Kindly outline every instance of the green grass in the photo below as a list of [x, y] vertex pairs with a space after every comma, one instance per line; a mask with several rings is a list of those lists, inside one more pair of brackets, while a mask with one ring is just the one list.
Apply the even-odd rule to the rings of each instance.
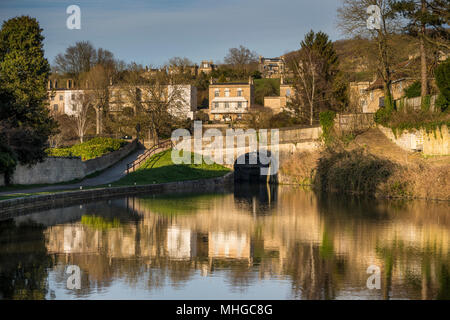
[[46, 151], [49, 156], [62, 157], [81, 157], [83, 161], [100, 157], [108, 153], [118, 150], [124, 146], [128, 143], [127, 141], [118, 139], [106, 138], [97, 137], [83, 143], [74, 145], [74, 146], [66, 148], [55, 148], [47, 149]]
[[[192, 164], [190, 165], [174, 165], [171, 159], [171, 149], [153, 156], [149, 159], [135, 172], [131, 173], [120, 180], [111, 184], [112, 187], [121, 186], [133, 186], [136, 182], [136, 185], [145, 185], [149, 184], [181, 181], [207, 179], [211, 178], [220, 177], [230, 172], [230, 169], [218, 164], [213, 164], [209, 165], [204, 162], [199, 165]], [[10, 199], [63, 192], [73, 191], [78, 189], [62, 189], [47, 192], [27, 193], [20, 193], [0, 195], [0, 201]], [[14, 185], [0, 188], [0, 191], [11, 191], [20, 190], [26, 188], [32, 188], [48, 186], [49, 185], [30, 185], [24, 186], [18, 185]], [[83, 187], [83, 190], [103, 188], [107, 188], [110, 184], [86, 187]], [[192, 163], [195, 154], [191, 154]], [[62, 186], [70, 182], [61, 183]]]
[[[129, 174], [117, 182], [113, 183], [114, 186], [135, 185], [141, 185], [157, 183], [205, 179], [223, 176], [231, 170], [219, 164], [211, 164], [209, 165], [204, 162], [198, 165], [192, 164], [185, 164], [177, 165], [172, 162], [171, 157], [171, 150], [168, 150], [153, 156], [149, 159], [136, 171]], [[195, 154], [191, 154], [191, 158], [192, 160]]]

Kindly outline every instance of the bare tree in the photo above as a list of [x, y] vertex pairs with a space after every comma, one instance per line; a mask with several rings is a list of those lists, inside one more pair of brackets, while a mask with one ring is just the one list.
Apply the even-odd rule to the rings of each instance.
[[88, 72], [91, 68], [96, 62], [96, 51], [93, 46], [89, 41], [76, 42], [74, 46], [69, 46], [63, 54], [58, 54], [55, 59], [55, 63], [56, 67], [60, 72], [65, 73], [72, 75], [78, 75], [84, 72]]
[[104, 114], [108, 111], [109, 100], [110, 94], [110, 85], [112, 84], [113, 70], [112, 70], [101, 65], [95, 65], [87, 74], [84, 83], [85, 88], [90, 91], [92, 101], [92, 105], [96, 113], [96, 134], [102, 134], [103, 130], [103, 118]]
[[73, 104], [76, 106], [74, 114], [70, 116], [71, 121], [75, 132], [80, 140], [80, 144], [84, 142], [84, 137], [86, 133], [90, 126], [91, 112], [92, 108], [93, 96], [92, 92], [86, 90], [82, 93], [76, 94], [76, 98], [73, 100]]
[[[398, 19], [392, 6], [392, 0], [342, 0], [342, 7], [338, 9], [338, 27], [346, 34], [353, 36], [366, 36], [375, 40], [377, 45], [378, 59], [379, 64], [377, 70], [379, 76], [383, 81], [385, 96], [385, 105], [388, 109], [393, 107], [393, 100], [391, 92], [392, 76], [392, 63], [388, 41], [395, 32], [400, 30], [402, 26], [402, 21]], [[368, 30], [367, 23], [369, 17], [368, 8], [373, 5], [377, 5], [380, 9], [380, 22], [379, 29]]]
[[331, 103], [334, 94], [333, 89], [333, 84], [337, 75], [338, 65], [338, 59], [332, 43], [327, 35], [322, 32], [315, 33], [310, 31], [301, 43], [301, 49], [288, 62], [294, 72], [294, 83], [295, 93], [293, 98], [288, 104], [288, 108], [292, 110], [301, 121], [308, 121], [311, 126], [319, 111], [331, 108]]
[[143, 69], [137, 65], [132, 65], [127, 72], [124, 83], [120, 87], [125, 98], [122, 102], [122, 108], [131, 107], [134, 111], [133, 118], [128, 120], [129, 124], [139, 124], [143, 130], [148, 130], [150, 139], [156, 141], [161, 137], [170, 135], [170, 131], [176, 124], [181, 122], [186, 119], [183, 109], [187, 103], [183, 94], [184, 89], [184, 85], [178, 84], [174, 84], [173, 78], [177, 76], [164, 73], [157, 73], [150, 78], [142, 77]]
[[230, 48], [228, 54], [225, 56], [224, 61], [225, 63], [230, 65], [242, 72], [247, 72], [251, 64], [256, 64], [258, 61], [258, 57], [257, 53], [241, 45], [240, 44], [239, 48]]

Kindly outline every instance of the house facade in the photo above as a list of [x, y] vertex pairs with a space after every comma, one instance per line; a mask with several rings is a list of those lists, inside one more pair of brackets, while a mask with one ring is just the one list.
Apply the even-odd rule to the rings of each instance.
[[219, 121], [228, 121], [240, 119], [252, 109], [254, 105], [254, 85], [253, 80], [250, 76], [249, 83], [213, 83], [212, 79], [209, 88], [209, 105], [208, 114], [210, 120]]
[[198, 72], [199, 74], [203, 72], [204, 74], [208, 75], [218, 67], [213, 63], [213, 61], [212, 60], [208, 61], [207, 60], [203, 60], [200, 65], [198, 69]]
[[[367, 113], [375, 113], [379, 108], [384, 107], [384, 99], [385, 97], [382, 79], [378, 79], [372, 82], [350, 82], [350, 104], [356, 112]], [[398, 100], [404, 96], [404, 90], [417, 80], [409, 78], [401, 78], [396, 80], [392, 81], [391, 89], [391, 93], [393, 97], [393, 100]]]
[[279, 78], [285, 73], [286, 69], [286, 65], [284, 60], [285, 59], [281, 57], [275, 58], [267, 58], [260, 56], [259, 57], [259, 70], [264, 78]]
[[282, 112], [287, 106], [287, 104], [290, 100], [294, 94], [295, 89], [292, 85], [284, 83], [284, 77], [281, 77], [280, 90], [280, 96], [270, 96], [264, 97], [264, 106], [265, 108], [269, 108], [275, 114]]

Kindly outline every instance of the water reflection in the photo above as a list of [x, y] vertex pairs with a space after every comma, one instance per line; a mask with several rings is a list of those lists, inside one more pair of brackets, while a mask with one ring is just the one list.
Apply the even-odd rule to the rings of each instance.
[[[217, 298], [322, 299], [450, 299], [449, 265], [450, 221], [448, 203], [429, 203], [420, 201], [394, 202], [330, 196], [317, 196], [313, 193], [289, 187], [238, 185], [232, 193], [133, 197], [50, 210], [20, 217], [0, 223], [0, 293], [2, 298], [40, 299], [67, 298], [194, 298], [213, 299]], [[65, 271], [68, 265], [78, 265], [82, 271], [81, 290], [70, 290], [66, 288], [67, 275]], [[371, 265], [378, 265], [382, 271], [382, 290], [370, 290], [366, 288], [367, 268]]]

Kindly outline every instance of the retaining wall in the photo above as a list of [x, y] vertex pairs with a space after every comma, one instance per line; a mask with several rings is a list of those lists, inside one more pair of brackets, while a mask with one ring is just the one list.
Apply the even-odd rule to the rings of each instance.
[[85, 161], [78, 157], [67, 158], [59, 157], [50, 157], [41, 162], [31, 166], [25, 165], [18, 165], [15, 170], [11, 178], [11, 183], [23, 185], [36, 184], [51, 184], [71, 181], [78, 179], [82, 179], [88, 175], [98, 171], [104, 170], [123, 158], [137, 148], [137, 142], [136, 140], [131, 143], [116, 151], [107, 154], [101, 157]]
[[441, 130], [435, 130], [437, 131], [428, 133], [424, 130], [416, 130], [412, 132], [404, 132], [400, 135], [395, 136], [392, 129], [381, 126], [378, 126], [381, 132], [388, 138], [404, 150], [409, 151], [422, 151], [426, 155], [450, 155], [449, 141], [450, 139], [449, 128], [446, 126], [442, 126]]

